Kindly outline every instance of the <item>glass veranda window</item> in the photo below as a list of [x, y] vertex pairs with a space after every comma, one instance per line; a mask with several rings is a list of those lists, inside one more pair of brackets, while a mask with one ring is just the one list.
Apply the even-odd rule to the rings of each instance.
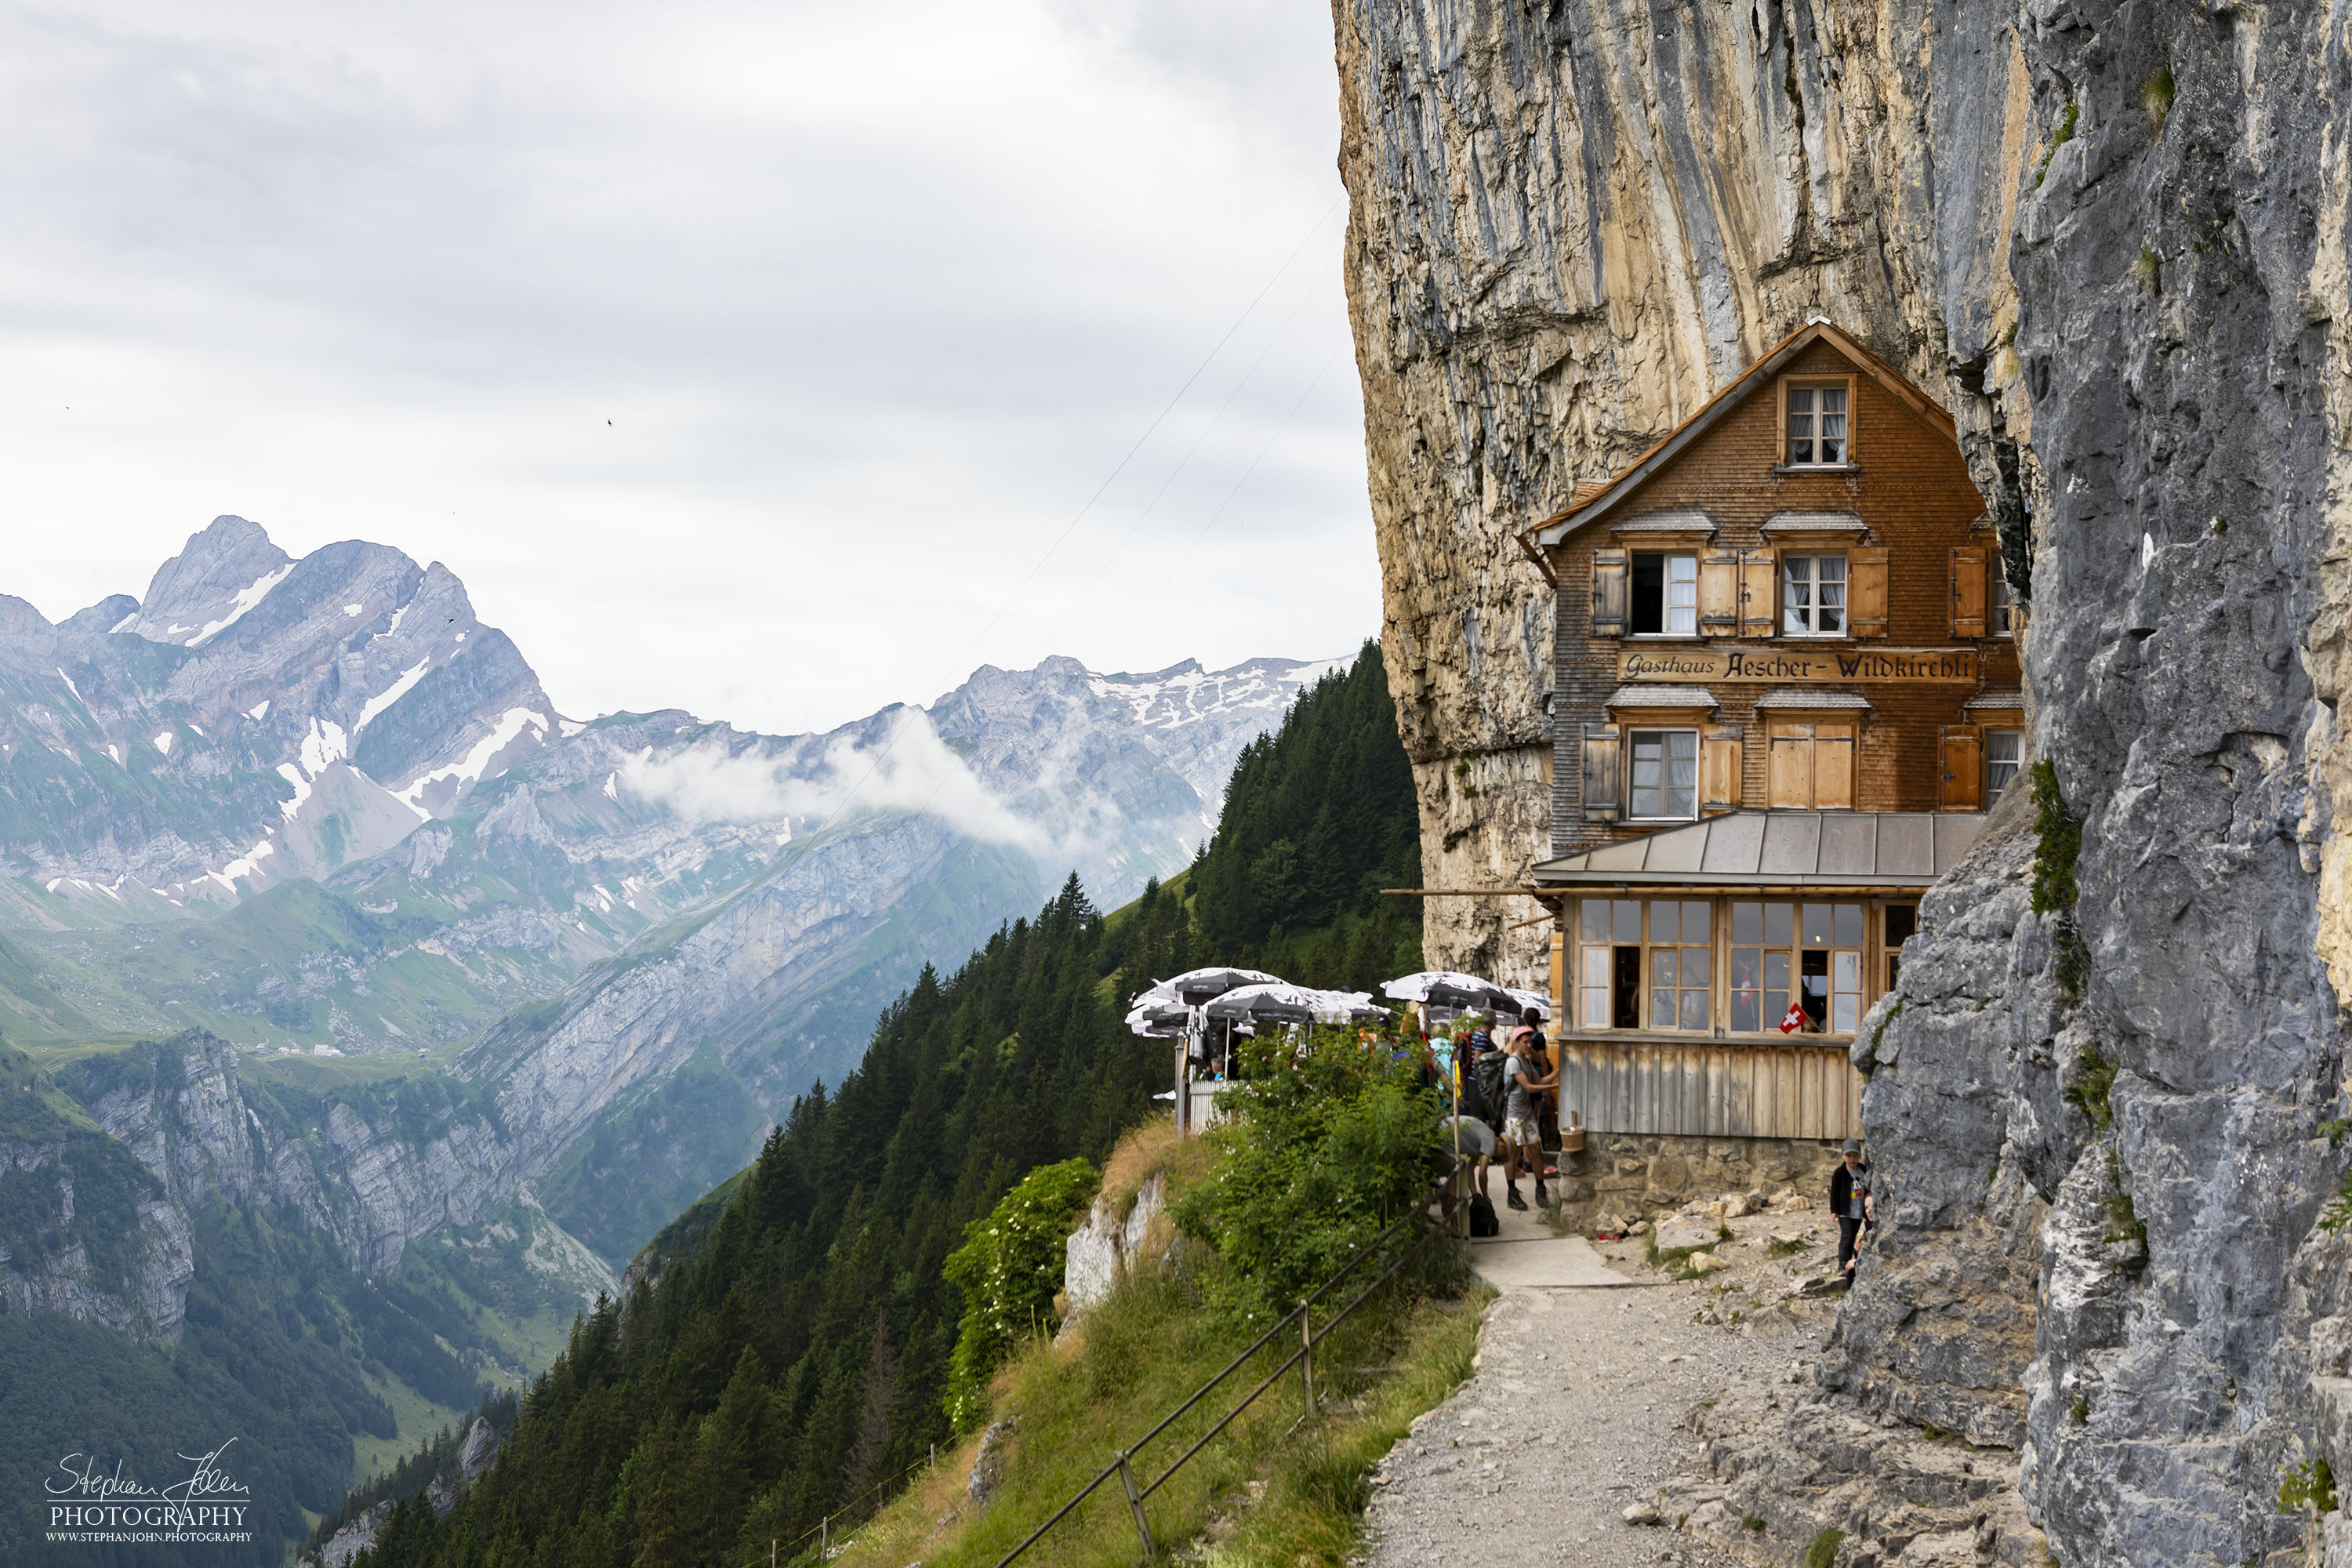
[[1842, 386], [1790, 386], [1788, 391], [1787, 427], [1789, 448], [1788, 463], [1793, 466], [1839, 465], [1847, 460], [1847, 390]]
[[1842, 636], [1845, 629], [1847, 564], [1844, 555], [1796, 556], [1784, 557], [1784, 636]]
[[1638, 819], [1696, 819], [1698, 736], [1695, 730], [1635, 731], [1631, 735], [1630, 816]]
[[1660, 552], [1635, 552], [1632, 557], [1631, 599], [1632, 632], [1636, 635], [1696, 636], [1697, 627], [1697, 556]]
[[1704, 1033], [1711, 1028], [1713, 911], [1707, 900], [1645, 900], [1590, 899], [1582, 900], [1578, 921], [1576, 1026], [1581, 1030], [1650, 1030]]
[[1799, 1024], [1785, 1033], [1853, 1033], [1863, 1011], [1864, 904], [1733, 902], [1727, 1027], [1735, 1033], [1776, 1032], [1795, 1006]]
[[1708, 1005], [1712, 984], [1709, 904], [1703, 900], [1675, 901], [1654, 900], [1649, 903], [1649, 1025], [1652, 1029], [1702, 1032], [1709, 1029]]

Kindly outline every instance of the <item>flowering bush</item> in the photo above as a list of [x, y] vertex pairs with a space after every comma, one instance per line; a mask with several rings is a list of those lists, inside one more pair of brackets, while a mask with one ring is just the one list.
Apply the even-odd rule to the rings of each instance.
[[967, 1226], [965, 1245], [946, 1258], [941, 1271], [961, 1291], [965, 1304], [950, 1363], [945, 1403], [950, 1419], [959, 1432], [977, 1426], [987, 1413], [987, 1383], [1022, 1337], [1053, 1328], [1053, 1299], [1062, 1284], [1068, 1236], [1091, 1203], [1100, 1179], [1095, 1165], [1082, 1157], [1034, 1169], [1006, 1194], [988, 1216]]

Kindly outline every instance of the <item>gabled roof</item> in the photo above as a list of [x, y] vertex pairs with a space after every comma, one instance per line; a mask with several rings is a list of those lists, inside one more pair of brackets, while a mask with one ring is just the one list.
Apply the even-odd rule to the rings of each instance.
[[1774, 346], [1612, 480], [1578, 482], [1569, 506], [1518, 536], [1531, 555], [1538, 552], [1527, 542], [1531, 535], [1535, 545], [1552, 546], [1611, 511], [1642, 484], [1769, 381], [1795, 356], [1816, 342], [1826, 342], [1950, 438], [1957, 440], [1957, 428], [1950, 416], [1900, 374], [1826, 318], [1817, 317]]
[[1980, 814], [1799, 812], [1748, 809], [1612, 843], [1535, 866], [1531, 874], [1539, 887], [1628, 886], [1925, 887], [1949, 870], [1978, 837], [1987, 818]]

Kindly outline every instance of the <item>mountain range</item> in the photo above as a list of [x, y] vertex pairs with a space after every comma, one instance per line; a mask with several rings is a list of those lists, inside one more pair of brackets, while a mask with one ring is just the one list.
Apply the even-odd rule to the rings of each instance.
[[[961, 958], [1073, 875], [1106, 907], [1187, 865], [1211, 829], [1234, 758], [1336, 662], [1261, 658], [1229, 668], [1104, 674], [1061, 657], [1023, 672], [984, 668], [929, 707], [894, 706], [818, 735], [761, 736], [676, 710], [565, 718], [510, 638], [477, 620], [459, 578], [381, 544], [342, 542], [292, 560], [250, 521], [220, 517], [159, 569], [142, 599], [118, 595], [53, 624], [23, 600], [0, 596], [0, 1026], [27, 1098], [0, 1133], [0, 1309], [65, 1314], [147, 1343], [176, 1342], [219, 1215], [261, 1213], [320, 1241], [349, 1272], [348, 1294], [396, 1279], [457, 1303], [475, 1345], [420, 1305], [412, 1315], [423, 1338], [519, 1375], [543, 1362], [551, 1333], [666, 1221], [746, 1163], [791, 1098], [854, 1064], [881, 1008], [933, 959]], [[394, 1360], [362, 1350], [397, 1409]]]

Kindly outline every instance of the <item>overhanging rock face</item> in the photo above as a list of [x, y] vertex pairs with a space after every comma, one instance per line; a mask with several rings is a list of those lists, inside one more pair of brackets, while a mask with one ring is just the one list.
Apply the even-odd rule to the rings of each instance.
[[[2319, 1131], [2347, 1110], [2338, 992], [2352, 982], [2352, 759], [2336, 719], [2352, 668], [2352, 289], [2347, 279], [2347, 25], [2322, 7], [2000, 4], [1473, 7], [1445, 0], [1336, 0], [1345, 174], [1353, 203], [1347, 259], [1388, 615], [1382, 643], [1421, 782], [1429, 885], [1517, 884], [1542, 849], [1549, 591], [1510, 536], [1637, 454], [1756, 353], [1818, 311], [1945, 398], [2031, 610], [2024, 647], [2032, 739], [2084, 831], [2072, 927], [2021, 906], [2032, 837], [1958, 870], [1905, 964], [1905, 1011], [1885, 1028], [1864, 1109], [1899, 1215], [1841, 1329], [1847, 1386], [1891, 1415], [1985, 1406], [1983, 1432], [2023, 1436], [2025, 1497], [2067, 1564], [2240, 1562], [2292, 1545], [2302, 1524], [2274, 1510], [2280, 1472], [2321, 1440], [2323, 1380], [2351, 1376], [2352, 1251], [2314, 1224], [2350, 1155]], [[1458, 964], [1528, 939], [1467, 903], [1432, 908], [1430, 962]]]

